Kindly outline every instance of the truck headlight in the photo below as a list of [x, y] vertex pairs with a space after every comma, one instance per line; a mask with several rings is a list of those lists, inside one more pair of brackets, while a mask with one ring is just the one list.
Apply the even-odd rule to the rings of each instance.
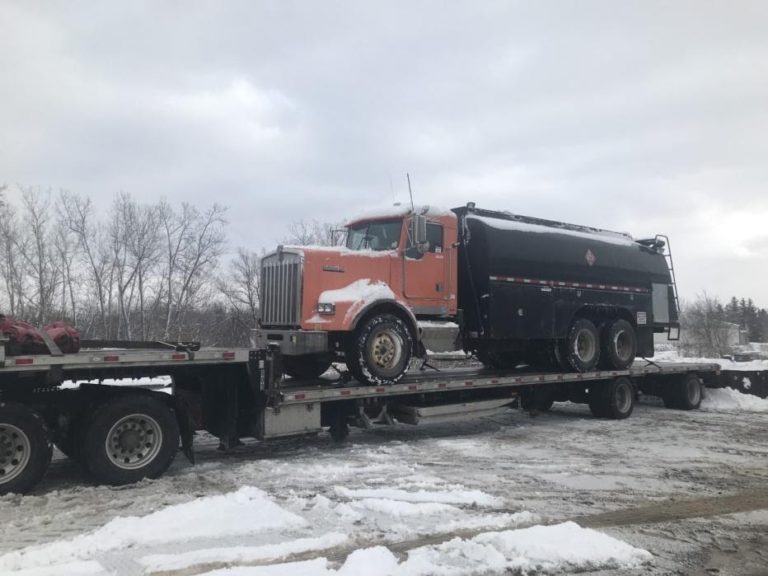
[[318, 313], [322, 315], [331, 315], [335, 314], [335, 303], [319, 303], [317, 307]]

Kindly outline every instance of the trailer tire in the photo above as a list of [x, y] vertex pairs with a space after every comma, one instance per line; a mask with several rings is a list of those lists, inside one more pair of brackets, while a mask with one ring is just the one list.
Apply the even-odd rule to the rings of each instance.
[[571, 326], [564, 344], [564, 348], [560, 351], [562, 357], [570, 368], [577, 372], [586, 372], [594, 369], [600, 358], [600, 339], [598, 331], [593, 322], [585, 318], [577, 318]]
[[589, 405], [592, 412], [596, 417], [612, 419], [626, 419], [632, 414], [634, 406], [635, 392], [632, 382], [627, 377], [619, 377], [607, 382], [596, 384], [590, 391]]
[[623, 319], [617, 319], [605, 324], [600, 332], [601, 354], [601, 363], [607, 368], [612, 369], [623, 370], [631, 366], [635, 359], [637, 348], [637, 337], [633, 326], [627, 321]]
[[0, 404], [0, 494], [11, 493], [24, 493], [33, 488], [43, 477], [50, 463], [52, 455], [52, 446], [45, 422], [36, 412], [20, 404]]
[[157, 478], [166, 471], [174, 459], [179, 447], [179, 429], [177, 419], [172, 410], [163, 402], [150, 396], [141, 395], [116, 397], [100, 406], [93, 415], [83, 440], [82, 459], [87, 472], [99, 482], [112, 485], [124, 485], [146, 478]]
[[689, 373], [677, 379], [669, 386], [663, 396], [663, 400], [666, 407], [681, 410], [694, 410], [700, 407], [703, 397], [703, 386], [697, 374], [693, 373]]
[[412, 352], [413, 340], [410, 331], [402, 319], [392, 314], [382, 313], [373, 316], [364, 321], [356, 331], [346, 355], [347, 366], [353, 376], [360, 381], [372, 385], [390, 385], [399, 381], [408, 370]]
[[331, 360], [322, 355], [310, 354], [305, 355], [289, 356], [283, 356], [283, 365], [285, 373], [294, 378], [301, 379], [313, 379], [319, 377], [329, 369], [332, 363]]

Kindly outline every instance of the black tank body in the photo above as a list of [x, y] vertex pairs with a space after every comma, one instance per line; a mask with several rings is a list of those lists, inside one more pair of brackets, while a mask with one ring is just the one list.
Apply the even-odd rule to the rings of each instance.
[[[654, 284], [669, 286], [672, 299], [670, 271], [661, 247], [641, 244], [626, 234], [500, 212], [464, 207], [453, 209], [459, 219], [459, 306], [463, 311], [467, 328], [479, 337], [536, 339], [561, 337], [574, 315], [582, 307], [621, 308], [637, 322], [652, 328], [651, 296]], [[677, 309], [670, 320], [677, 321]]]

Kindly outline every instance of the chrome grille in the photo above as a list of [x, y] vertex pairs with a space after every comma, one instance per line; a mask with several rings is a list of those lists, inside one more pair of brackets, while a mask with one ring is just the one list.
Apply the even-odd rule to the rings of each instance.
[[261, 322], [263, 326], [296, 326], [300, 325], [302, 282], [302, 259], [300, 254], [285, 252], [268, 255], [261, 260], [260, 296], [261, 314]]

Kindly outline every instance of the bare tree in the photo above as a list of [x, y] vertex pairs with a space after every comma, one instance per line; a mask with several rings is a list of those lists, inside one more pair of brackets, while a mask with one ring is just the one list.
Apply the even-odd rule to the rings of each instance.
[[724, 308], [717, 298], [711, 297], [706, 293], [702, 293], [694, 302], [685, 304], [682, 308], [681, 321], [681, 326], [683, 330], [681, 345], [689, 351], [699, 355], [708, 356], [720, 356], [729, 351], [729, 338], [730, 324], [725, 321]]
[[84, 198], [76, 194], [62, 191], [59, 198], [59, 210], [69, 229], [77, 239], [82, 258], [88, 271], [90, 282], [95, 293], [95, 301], [99, 311], [99, 320], [101, 336], [106, 338], [110, 337], [112, 261], [102, 242], [102, 233], [93, 213], [92, 203], [89, 198]]
[[164, 338], [169, 339], [174, 328], [178, 332], [190, 307], [194, 305], [196, 297], [200, 296], [203, 288], [213, 280], [212, 274], [224, 249], [225, 242], [224, 225], [225, 208], [215, 204], [204, 213], [200, 213], [194, 206], [184, 203], [180, 213], [176, 213], [167, 202], [161, 202], [158, 212], [165, 248], [165, 259], [163, 263], [165, 271], [165, 296], [167, 304]]
[[220, 281], [218, 285], [219, 289], [224, 295], [239, 319], [240, 317], [250, 327], [255, 327], [258, 319], [259, 297], [259, 270], [260, 258], [256, 253], [242, 248], [238, 248], [236, 256], [230, 263], [228, 277]]
[[342, 223], [321, 222], [315, 219], [310, 220], [301, 220], [293, 222], [288, 226], [288, 236], [284, 239], [284, 243], [302, 246], [307, 246], [311, 245], [320, 246], [336, 246], [341, 244], [344, 240], [343, 227]]
[[[3, 196], [0, 205], [0, 243], [2, 247], [2, 264], [0, 271], [4, 284], [9, 307], [8, 312], [15, 317], [24, 318], [26, 309], [24, 299], [26, 291], [25, 276], [23, 270], [24, 263], [20, 253], [26, 252], [26, 237], [22, 235], [15, 209], [7, 202]], [[3, 193], [7, 187], [3, 186]]]
[[43, 193], [31, 188], [22, 189], [22, 201], [24, 208], [24, 232], [29, 234], [29, 243], [26, 249], [21, 254], [29, 268], [34, 288], [33, 294], [27, 297], [35, 307], [37, 324], [42, 325], [47, 321], [52, 310], [52, 304], [59, 278], [58, 259], [55, 251], [52, 246], [51, 237], [50, 193]]

